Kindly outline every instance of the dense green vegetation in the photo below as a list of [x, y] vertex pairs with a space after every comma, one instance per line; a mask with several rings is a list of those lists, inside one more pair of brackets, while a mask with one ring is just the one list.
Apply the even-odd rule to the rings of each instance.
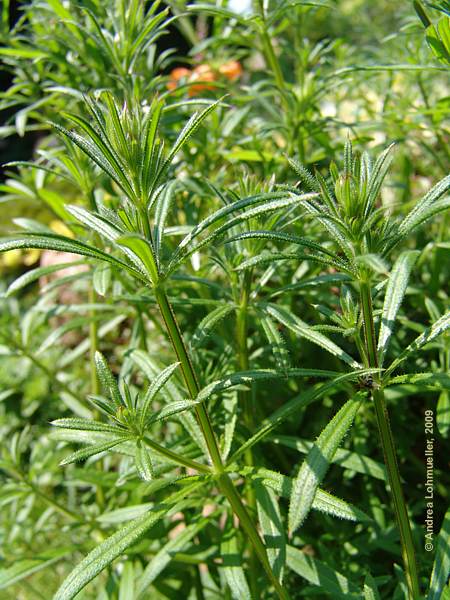
[[38, 0], [22, 4], [20, 20], [11, 26], [8, 1], [3, 4], [0, 55], [13, 82], [0, 96], [0, 108], [7, 117], [1, 137], [37, 138], [30, 162], [10, 159], [1, 185], [0, 260], [0, 591], [4, 599], [198, 600], [291, 598], [449, 600], [450, 547], [449, 474], [450, 403], [448, 282], [450, 278], [448, 223], [450, 4], [445, 0], [424, 3], [357, 0], [163, 1]]

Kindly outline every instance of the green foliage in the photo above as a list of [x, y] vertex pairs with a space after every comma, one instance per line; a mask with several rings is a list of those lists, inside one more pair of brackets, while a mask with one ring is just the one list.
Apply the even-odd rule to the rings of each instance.
[[[448, 174], [448, 2], [371, 3], [366, 0], [253, 2], [242, 12], [239, 3], [121, 0], [112, 3], [47, 0], [22, 4], [20, 20], [10, 28], [8, 1], [1, 12], [0, 53], [13, 84], [0, 95], [0, 108], [9, 116], [0, 136], [40, 134], [31, 161], [8, 160], [1, 192], [0, 287], [0, 532], [2, 543], [0, 586], [5, 598], [194, 599], [291, 598], [438, 599], [448, 592], [448, 475], [441, 457], [448, 456], [449, 409], [448, 215], [450, 178]], [[431, 436], [434, 444], [433, 552], [426, 551], [423, 530], [426, 506], [424, 443]], [[429, 431], [424, 433], [424, 410], [433, 412]], [[189, 46], [183, 57], [175, 33]]]

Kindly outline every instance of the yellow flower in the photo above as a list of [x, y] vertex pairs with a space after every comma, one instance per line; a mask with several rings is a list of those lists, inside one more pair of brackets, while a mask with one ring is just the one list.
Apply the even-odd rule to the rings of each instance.
[[74, 238], [74, 234], [73, 233], [62, 221], [58, 220], [52, 220], [49, 225], [52, 230], [56, 233], [67, 237]]

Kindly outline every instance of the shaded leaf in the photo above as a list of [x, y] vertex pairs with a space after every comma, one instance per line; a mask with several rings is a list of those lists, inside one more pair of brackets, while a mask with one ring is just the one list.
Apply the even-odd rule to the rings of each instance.
[[273, 304], [269, 304], [265, 306], [266, 312], [272, 317], [286, 327], [298, 335], [319, 346], [342, 360], [354, 368], [360, 368], [359, 363], [323, 334], [313, 329], [291, 312], [286, 309]]
[[287, 563], [289, 568], [312, 584], [317, 586], [334, 600], [361, 600], [361, 595], [359, 591], [358, 586], [340, 573], [329, 567], [324, 563], [291, 546], [287, 546]]
[[450, 326], [450, 311], [448, 311], [421, 334], [404, 350], [393, 361], [386, 370], [384, 374], [386, 378], [405, 360], [412, 354], [414, 353], [426, 344], [434, 340], [445, 332]]

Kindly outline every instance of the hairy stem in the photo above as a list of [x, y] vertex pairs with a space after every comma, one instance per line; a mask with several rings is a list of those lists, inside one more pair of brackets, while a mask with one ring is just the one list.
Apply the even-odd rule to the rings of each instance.
[[[403, 493], [397, 460], [395, 446], [383, 390], [380, 386], [380, 377], [377, 373], [374, 377], [374, 386], [372, 390], [372, 395], [387, 472], [400, 536], [402, 555], [410, 600], [417, 600], [420, 596], [417, 568], [412, 533], [405, 500]], [[365, 336], [369, 366], [378, 369], [378, 360], [370, 284], [365, 281], [360, 281], [360, 288], [361, 306], [363, 315]]]
[[[209, 451], [211, 461], [221, 489], [239, 520], [243, 529], [251, 541], [258, 557], [269, 579], [274, 586], [279, 599], [286, 600], [290, 597], [282, 587], [273, 572], [269, 563], [265, 547], [249, 514], [229, 476], [225, 471], [217, 440], [211, 424], [207, 409], [200, 403], [196, 408], [196, 415]], [[196, 398], [200, 390], [192, 362], [186, 348], [174, 313], [164, 290], [161, 286], [156, 286], [153, 290], [170, 339], [175, 352], [178, 358], [185, 382], [192, 399]]]

